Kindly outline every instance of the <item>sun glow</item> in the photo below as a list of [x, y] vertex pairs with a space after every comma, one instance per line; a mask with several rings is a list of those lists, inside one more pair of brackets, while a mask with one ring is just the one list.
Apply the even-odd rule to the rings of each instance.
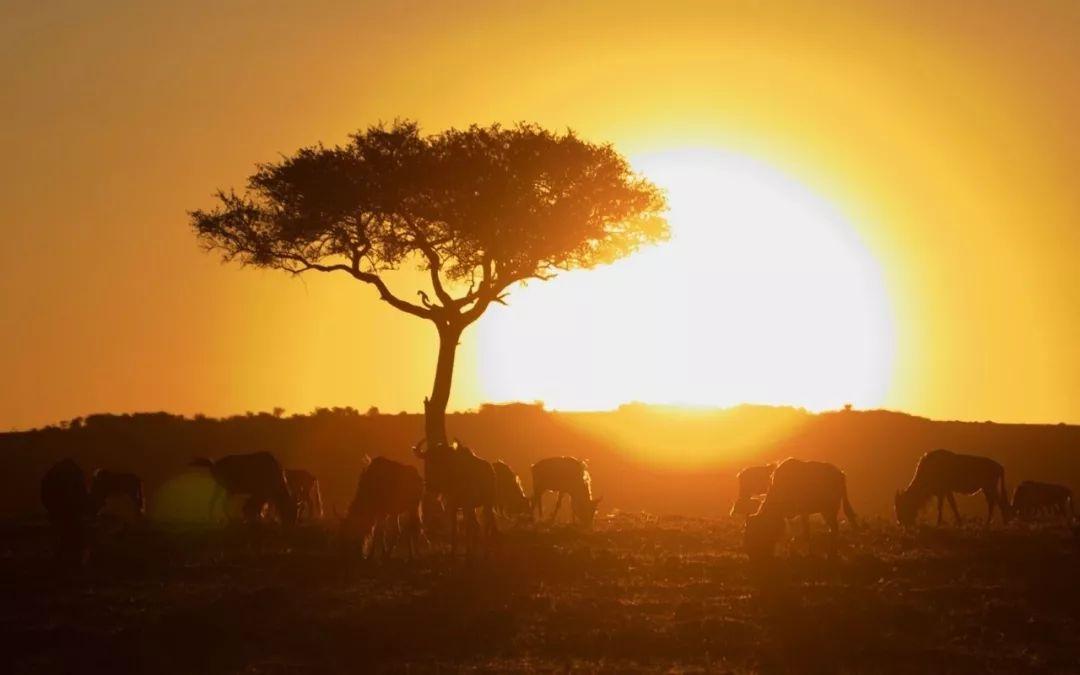
[[509, 307], [490, 311], [478, 327], [479, 379], [487, 401], [540, 400], [557, 409], [606, 409], [630, 401], [703, 406], [727, 406], [745, 402], [795, 405], [820, 410], [851, 403], [861, 407], [879, 405], [886, 396], [892, 370], [895, 341], [890, 306], [878, 264], [838, 211], [789, 177], [748, 157], [706, 150], [686, 150], [636, 157], [635, 167], [669, 192], [672, 240], [602, 269], [567, 273], [552, 281], [513, 290]]

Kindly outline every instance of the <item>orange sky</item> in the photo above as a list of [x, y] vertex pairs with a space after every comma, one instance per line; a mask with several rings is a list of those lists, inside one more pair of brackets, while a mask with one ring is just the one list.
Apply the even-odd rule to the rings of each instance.
[[[0, 199], [6, 244], [0, 251], [0, 429], [23, 428], [98, 411], [164, 410], [219, 415], [281, 406], [295, 412], [326, 404], [417, 410], [434, 371], [433, 329], [377, 302], [373, 291], [350, 280], [237, 269], [201, 252], [187, 226], [186, 210], [209, 205], [215, 187], [241, 185], [255, 163], [318, 141], [339, 142], [353, 129], [396, 116], [416, 117], [429, 131], [474, 122], [529, 120], [611, 142], [630, 157], [683, 146], [745, 154], [796, 180], [841, 212], [879, 264], [894, 316], [896, 355], [882, 405], [940, 418], [1080, 423], [1080, 201], [1076, 187], [1080, 168], [1080, 6], [1072, 2], [936, 2], [766, 3], [662, 3], [652, 9], [611, 2], [523, 8], [514, 3], [390, 3], [366, 9], [347, 2], [269, 3], [5, 3], [0, 10], [0, 141], [8, 159], [0, 168]], [[483, 356], [469, 332], [463, 342], [452, 406], [470, 407], [485, 399]], [[713, 287], [687, 302], [703, 302], [733, 290]]]

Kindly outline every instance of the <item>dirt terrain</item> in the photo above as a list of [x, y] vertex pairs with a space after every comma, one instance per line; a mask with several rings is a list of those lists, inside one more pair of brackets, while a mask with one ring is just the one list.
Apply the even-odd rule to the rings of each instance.
[[418, 561], [344, 562], [335, 538], [315, 525], [284, 532], [272, 527], [97, 529], [95, 550], [83, 569], [65, 573], [52, 562], [48, 529], [41, 523], [7, 523], [0, 534], [0, 631], [4, 646], [0, 671], [15, 673], [85, 672], [250, 673], [527, 671], [618, 672], [1076, 672], [1080, 667], [1080, 549], [1064, 527], [924, 528], [908, 535], [886, 521], [872, 521], [856, 534], [845, 528], [840, 558], [831, 563], [796, 541], [767, 567], [752, 567], [740, 549], [739, 522], [614, 513], [600, 519], [591, 534], [568, 529], [507, 529], [496, 554], [470, 564], [431, 552]]

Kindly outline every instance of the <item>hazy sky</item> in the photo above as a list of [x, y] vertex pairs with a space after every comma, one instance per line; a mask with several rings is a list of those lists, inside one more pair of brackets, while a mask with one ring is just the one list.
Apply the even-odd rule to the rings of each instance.
[[[631, 158], [676, 148], [707, 148], [744, 155], [771, 167], [836, 207], [880, 266], [895, 331], [895, 354], [881, 405], [940, 418], [1080, 423], [1080, 131], [1080, 4], [1073, 2], [904, 2], [771, 2], [633, 3], [388, 3], [274, 2], [151, 3], [10, 1], [0, 4], [0, 200], [5, 244], [0, 251], [0, 428], [22, 428], [100, 411], [164, 410], [215, 415], [282, 407], [295, 412], [326, 404], [417, 410], [433, 375], [435, 336], [430, 326], [386, 308], [371, 289], [342, 278], [305, 278], [225, 266], [200, 250], [187, 225], [186, 210], [208, 206], [214, 188], [241, 185], [255, 163], [318, 141], [341, 143], [349, 132], [384, 118], [414, 117], [431, 132], [453, 125], [530, 120], [614, 144]], [[469, 408], [488, 397], [475, 330], [464, 338], [452, 406]], [[705, 302], [738, 290], [720, 286], [686, 302]], [[516, 384], [521, 398], [537, 398], [527, 381]], [[663, 364], [664, 350], [640, 358]]]

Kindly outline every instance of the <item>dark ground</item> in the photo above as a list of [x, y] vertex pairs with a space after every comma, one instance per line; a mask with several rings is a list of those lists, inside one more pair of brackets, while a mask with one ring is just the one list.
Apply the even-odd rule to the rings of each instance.
[[929, 672], [1080, 672], [1080, 550], [1065, 528], [925, 528], [911, 535], [879, 520], [855, 534], [845, 529], [840, 560], [784, 554], [767, 569], [753, 568], [739, 551], [740, 527], [735, 521], [615, 515], [601, 520], [594, 532], [513, 530], [506, 532], [500, 551], [489, 560], [469, 565], [431, 554], [411, 566], [399, 561], [344, 564], [327, 533], [311, 525], [291, 532], [152, 527], [119, 533], [98, 531], [95, 552], [82, 570], [63, 573], [53, 562], [46, 525], [10, 522], [0, 527], [0, 673], [133, 672], [186, 673], [457, 672], [461, 671], [922, 673]]

